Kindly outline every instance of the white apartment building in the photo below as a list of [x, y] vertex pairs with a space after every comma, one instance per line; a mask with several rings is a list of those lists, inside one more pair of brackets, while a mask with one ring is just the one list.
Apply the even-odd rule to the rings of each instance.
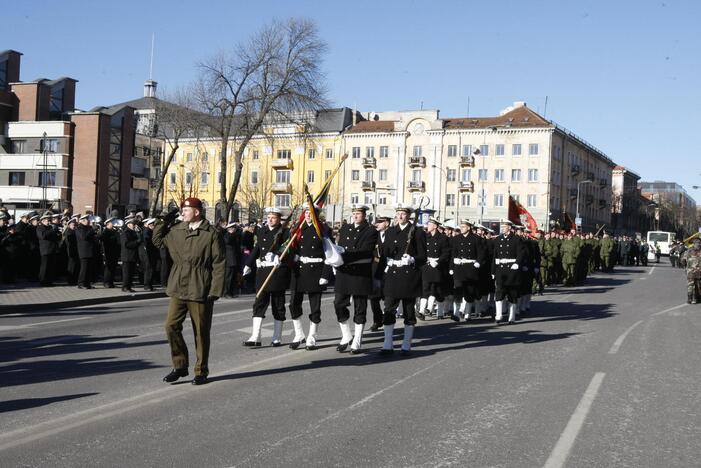
[[[344, 150], [349, 156], [343, 171], [343, 214], [347, 216], [353, 203], [364, 203], [372, 207], [375, 215], [393, 215], [393, 206], [399, 203], [435, 210], [435, 215], [444, 220], [468, 219], [485, 223], [495, 223], [507, 216], [509, 194], [526, 207], [543, 229], [575, 219], [578, 210], [585, 230], [611, 221], [611, 175], [614, 164], [606, 155], [565, 129], [543, 118], [521, 102], [517, 102], [496, 117], [473, 117], [440, 119], [438, 110], [371, 113], [344, 133]], [[578, 188], [579, 192], [579, 211], [576, 206]]]

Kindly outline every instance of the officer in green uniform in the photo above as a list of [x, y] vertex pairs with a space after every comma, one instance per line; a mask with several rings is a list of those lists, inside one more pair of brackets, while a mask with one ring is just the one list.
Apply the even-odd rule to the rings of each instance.
[[701, 239], [695, 238], [693, 241], [693, 246], [682, 255], [686, 265], [687, 283], [687, 302], [695, 304], [699, 303], [701, 299]]
[[577, 263], [581, 253], [581, 247], [580, 240], [571, 232], [567, 239], [563, 241], [561, 249], [562, 255], [562, 261], [564, 272], [564, 284], [567, 286], [571, 286], [575, 284], [576, 280], [576, 271]]
[[192, 385], [200, 385], [207, 382], [210, 341], [210, 332], [214, 302], [224, 294], [225, 272], [225, 260], [224, 249], [216, 229], [203, 216], [204, 211], [201, 200], [194, 198], [188, 198], [181, 204], [182, 222], [176, 223], [177, 210], [172, 211], [157, 223], [153, 231], [153, 243], [156, 248], [167, 247], [173, 261], [166, 292], [170, 299], [168, 314], [165, 325], [166, 334], [170, 345], [173, 364], [173, 369], [163, 380], [170, 383], [188, 375], [188, 350], [182, 335], [182, 324], [189, 312], [195, 338], [197, 361], [195, 367], [195, 377], [192, 381]]
[[600, 255], [602, 270], [608, 272], [612, 271], [615, 261], [615, 257], [616, 245], [614, 240], [610, 237], [608, 233], [604, 233], [603, 238], [600, 243]]

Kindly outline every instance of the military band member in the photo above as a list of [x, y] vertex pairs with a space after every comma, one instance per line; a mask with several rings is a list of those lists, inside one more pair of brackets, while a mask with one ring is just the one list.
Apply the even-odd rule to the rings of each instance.
[[120, 236], [115, 228], [114, 224], [118, 219], [113, 217], [106, 220], [104, 228], [100, 234], [101, 250], [104, 261], [103, 282], [104, 288], [115, 288], [114, 280], [118, 263], [120, 250]]
[[425, 314], [433, 311], [434, 305], [437, 301], [440, 312], [438, 313], [439, 317], [443, 315], [443, 303], [445, 299], [447, 282], [449, 278], [448, 272], [451, 255], [450, 243], [447, 237], [438, 230], [441, 223], [434, 218], [430, 218], [427, 224], [426, 233], [426, 264], [421, 267], [422, 291], [419, 308], [416, 315], [419, 320], [425, 320]]
[[[232, 298], [237, 295], [238, 283], [240, 271], [241, 260], [240, 237], [237, 231], [237, 225], [234, 221], [225, 225], [222, 234], [222, 240], [225, 246], [226, 260], [225, 298]], [[163, 261], [161, 261], [161, 268], [164, 268]]]
[[513, 223], [508, 220], [502, 220], [501, 227], [503, 233], [495, 239], [494, 250], [494, 259], [492, 265], [492, 272], [494, 276], [496, 288], [495, 296], [496, 308], [495, 320], [498, 325], [502, 323], [504, 308], [508, 305], [508, 323], [514, 323], [516, 316], [516, 310], [519, 294], [519, 287], [521, 278], [520, 269], [524, 259], [523, 243], [513, 232]]
[[[342, 256], [343, 264], [336, 268], [334, 307], [342, 336], [336, 350], [343, 353], [350, 345], [352, 354], [359, 353], [362, 343], [362, 335], [366, 321], [368, 296], [373, 293], [373, 278], [372, 274], [374, 250], [377, 242], [377, 231], [366, 221], [367, 206], [361, 205], [352, 205], [352, 222], [342, 225], [339, 232], [337, 245], [343, 250]], [[349, 321], [350, 317], [349, 307], [352, 299], [354, 308], [353, 321], [354, 325], [354, 335], [351, 334]]]
[[77, 243], [76, 232], [78, 217], [71, 217], [68, 221], [66, 226], [62, 234], [62, 242], [66, 251], [67, 257], [67, 265], [66, 269], [67, 273], [67, 281], [69, 285], [77, 285], [80, 268], [80, 260]]
[[91, 281], [92, 275], [91, 269], [95, 250], [95, 246], [97, 235], [95, 229], [90, 224], [91, 215], [85, 214], [79, 218], [79, 224], [76, 228], [75, 234], [76, 238], [78, 253], [80, 260], [80, 271], [78, 279], [78, 288], [83, 289], [92, 289]]
[[39, 276], [40, 286], [50, 286], [53, 284], [56, 255], [58, 251], [59, 234], [58, 230], [51, 222], [53, 215], [49, 210], [40, 217], [40, 224], [36, 229], [36, 236], [38, 240], [39, 251], [41, 258]]
[[[451, 238], [451, 268], [453, 272], [453, 299], [458, 310], [463, 311], [462, 307], [465, 303], [464, 314], [465, 320], [469, 320], [481, 295], [480, 288], [480, 272], [482, 268], [486, 268], [485, 249], [483, 241], [473, 230], [474, 224], [465, 219], [460, 222], [460, 234]], [[460, 320], [459, 312], [454, 312], [451, 318], [456, 321]]]
[[[270, 207], [265, 210], [267, 218], [267, 225], [260, 228], [257, 234], [257, 242], [243, 270], [243, 276], [250, 274], [255, 263], [257, 269], [255, 280], [255, 290], [260, 293], [256, 298], [253, 305], [252, 334], [242, 345], [249, 347], [261, 347], [261, 335], [262, 323], [269, 304], [274, 318], [274, 330], [272, 340], [272, 346], [276, 347], [281, 345], [283, 325], [285, 318], [285, 292], [289, 286], [290, 280], [290, 269], [286, 261], [281, 263], [279, 257], [281, 247], [289, 236], [289, 231], [281, 226], [281, 212], [279, 208]], [[263, 292], [259, 292], [270, 273], [277, 264], [278, 266]]]
[[153, 291], [153, 277], [158, 251], [155, 247], [152, 240], [153, 232], [156, 220], [155, 218], [148, 218], [143, 221], [142, 227], [139, 233], [141, 241], [138, 248], [139, 260], [139, 264], [142, 271], [144, 290], [149, 291]]
[[426, 261], [426, 240], [423, 230], [417, 228], [409, 219], [412, 209], [401, 205], [396, 208], [396, 224], [388, 229], [384, 249], [384, 253], [387, 258], [387, 268], [384, 288], [385, 300], [384, 329], [384, 343], [380, 355], [389, 355], [393, 353], [393, 334], [397, 309], [401, 302], [404, 321], [404, 335], [401, 350], [402, 355], [409, 355], [416, 321], [416, 298], [421, 295], [421, 269]]
[[138, 259], [138, 248], [141, 241], [136, 224], [136, 219], [130, 215], [125, 218], [125, 226], [122, 230], [120, 235], [121, 245], [122, 277], [122, 292], [135, 292], [132, 288], [133, 282], [133, 276], [135, 265]]
[[384, 277], [386, 266], [386, 258], [383, 253], [386, 235], [386, 231], [389, 226], [391, 220], [387, 217], [383, 217], [379, 216], [375, 218], [375, 228], [377, 231], [377, 239], [373, 256], [372, 272], [373, 280], [373, 291], [370, 297], [370, 303], [373, 316], [373, 324], [370, 328], [370, 331], [376, 332], [383, 327], [383, 320], [384, 314], [381, 302], [384, 298], [383, 290], [384, 284]]

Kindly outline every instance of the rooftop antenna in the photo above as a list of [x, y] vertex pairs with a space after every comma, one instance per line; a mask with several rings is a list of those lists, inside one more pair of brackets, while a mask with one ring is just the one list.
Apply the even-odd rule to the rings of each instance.
[[545, 99], [544, 110], [543, 116], [545, 119], [547, 112], [548, 96], [546, 95]]
[[149, 76], [149, 80], [152, 80], [153, 64], [154, 50], [155, 38], [155, 34], [156, 33], [152, 32], [151, 51], [150, 59]]
[[423, 101], [421, 101], [420, 106], [420, 110], [423, 110]]
[[469, 117], [470, 113], [470, 98], [468, 95], [467, 100], [467, 117]]

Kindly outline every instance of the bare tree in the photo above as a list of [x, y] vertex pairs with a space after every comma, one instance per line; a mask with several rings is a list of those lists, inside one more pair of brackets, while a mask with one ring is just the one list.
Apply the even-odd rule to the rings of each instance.
[[[224, 217], [228, 219], [240, 185], [243, 154], [249, 142], [260, 130], [267, 118], [274, 117], [285, 118], [302, 111], [319, 109], [326, 105], [325, 77], [321, 69], [322, 59], [326, 51], [326, 44], [319, 38], [317, 25], [312, 20], [292, 18], [285, 21], [274, 21], [252, 36], [249, 41], [238, 46], [231, 53], [221, 53], [201, 63], [199, 76], [194, 87], [194, 95], [200, 110], [209, 115], [205, 121], [212, 135], [220, 139], [221, 168], [220, 199], [226, 205]], [[233, 153], [234, 171], [233, 181], [228, 181], [226, 175], [229, 141], [232, 137], [236, 142]]]
[[165, 142], [165, 153], [159, 178], [157, 182], [156, 192], [151, 203], [150, 213], [155, 213], [158, 207], [159, 199], [164, 190], [165, 180], [172, 162], [183, 139], [200, 136], [201, 130], [201, 120], [193, 109], [194, 103], [189, 89], [179, 89], [161, 99], [155, 99], [155, 121], [154, 134]]

